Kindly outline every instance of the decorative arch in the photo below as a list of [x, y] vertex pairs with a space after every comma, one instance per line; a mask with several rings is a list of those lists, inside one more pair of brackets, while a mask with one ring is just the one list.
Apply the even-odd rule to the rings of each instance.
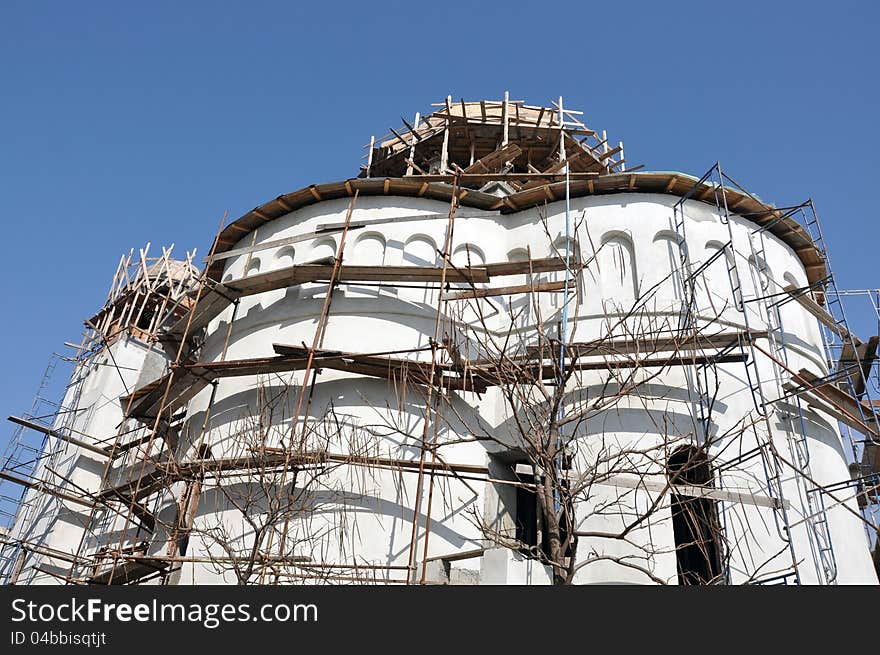
[[512, 262], [517, 261], [527, 261], [529, 258], [529, 251], [525, 248], [514, 248], [507, 253], [507, 259]]
[[438, 257], [436, 242], [429, 236], [422, 234], [417, 234], [412, 236], [405, 242], [403, 252], [403, 265], [426, 266], [436, 266]]
[[[799, 304], [792, 299], [777, 306], [780, 314], [780, 324], [787, 334], [802, 335], [810, 332], [805, 330], [804, 315], [802, 310]], [[783, 287], [791, 285], [799, 289], [802, 285], [791, 271], [787, 271], [783, 273]]]
[[284, 268], [292, 266], [294, 264], [295, 250], [293, 246], [285, 246], [277, 251], [274, 257], [278, 268]]
[[652, 241], [656, 255], [661, 263], [654, 272], [653, 284], [657, 284], [657, 296], [663, 299], [681, 300], [684, 295], [681, 273], [681, 250], [679, 234], [672, 230], [661, 230], [655, 234]]
[[246, 269], [245, 273], [245, 277], [251, 276], [256, 274], [260, 272], [261, 264], [260, 258], [256, 257], [252, 257], [248, 263]]
[[[436, 242], [429, 236], [422, 234], [417, 234], [412, 236], [405, 242], [402, 255], [403, 265], [408, 266], [437, 266], [438, 258]], [[398, 296], [402, 299], [430, 304], [435, 302], [435, 292], [429, 288], [401, 287], [398, 291]]]
[[[734, 278], [736, 274], [734, 255], [727, 243], [723, 243], [716, 240], [709, 240], [705, 246], [705, 256], [704, 261], [708, 261], [719, 252], [723, 253], [705, 269], [701, 279], [697, 280], [698, 296], [702, 301], [698, 303], [701, 308], [705, 309], [707, 304], [712, 308], [714, 313], [720, 314], [729, 306], [738, 307], [742, 306], [742, 292], [741, 285], [737, 288]], [[708, 297], [703, 300], [704, 295]]]
[[336, 240], [332, 237], [326, 237], [315, 240], [312, 245], [312, 251], [310, 255], [310, 261], [327, 259], [328, 258], [336, 258], [337, 247]]
[[385, 263], [386, 244], [386, 240], [383, 235], [377, 232], [369, 232], [359, 236], [355, 243], [353, 255], [351, 263], [362, 265], [381, 265]]
[[601, 246], [597, 257], [603, 295], [606, 302], [611, 302], [627, 310], [639, 297], [638, 275], [633, 241], [628, 234], [618, 231], [608, 231], [601, 237]]
[[473, 244], [467, 243], [458, 245], [453, 251], [452, 263], [458, 267], [479, 266], [485, 264], [485, 256], [482, 250]]
[[549, 257], [558, 256], [564, 258], [569, 252], [571, 257], [571, 261], [575, 262], [580, 260], [580, 254], [577, 241], [572, 237], [559, 236], [552, 242], [552, 246], [549, 253]]

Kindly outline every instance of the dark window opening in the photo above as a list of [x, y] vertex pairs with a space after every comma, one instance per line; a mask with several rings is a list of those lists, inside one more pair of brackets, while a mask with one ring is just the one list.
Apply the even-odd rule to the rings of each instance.
[[[679, 585], [702, 585], [718, 583], [725, 579], [720, 544], [720, 522], [717, 510], [717, 504], [714, 499], [673, 492], [671, 506]], [[683, 446], [672, 453], [667, 464], [667, 472], [672, 485], [713, 486], [713, 475], [706, 451], [690, 446]]]
[[[542, 525], [540, 502], [535, 487], [516, 487], [515, 536], [518, 542], [522, 545], [520, 552], [533, 557], [537, 556], [539, 550], [546, 555], [550, 552], [546, 531], [540, 529]], [[560, 540], [564, 545], [568, 537], [569, 512], [565, 512], [561, 518], [560, 531]], [[535, 476], [531, 474], [516, 472], [517, 482], [530, 485], [535, 485], [537, 480]], [[570, 556], [570, 544], [566, 549], [566, 556]]]
[[146, 309], [144, 309], [136, 323], [136, 327], [141, 330], [146, 331], [149, 329], [154, 316], [154, 312]]
[[[539, 500], [533, 488], [516, 487], [515, 537], [518, 542], [523, 545], [522, 551], [526, 554], [535, 555], [538, 547]], [[535, 476], [527, 474], [517, 473], [516, 477], [519, 482], [525, 484], [535, 484]]]

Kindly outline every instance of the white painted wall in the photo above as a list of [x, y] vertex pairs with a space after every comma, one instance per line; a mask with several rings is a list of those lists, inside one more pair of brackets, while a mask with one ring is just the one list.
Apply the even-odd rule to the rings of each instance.
[[[583, 218], [579, 257], [592, 263], [581, 277], [578, 315], [570, 317], [569, 337], [579, 342], [595, 338], [636, 299], [656, 287], [650, 306], [652, 320], [676, 322], [681, 299], [678, 283], [665, 279], [677, 264], [672, 206], [677, 198], [650, 194], [622, 194], [572, 199], [572, 223]], [[409, 558], [416, 475], [349, 467], [332, 470], [319, 484], [313, 512], [290, 525], [291, 540], [310, 534], [292, 549], [319, 562], [404, 566]], [[342, 284], [334, 296], [324, 348], [358, 352], [377, 352], [426, 346], [434, 330], [436, 294], [433, 290]], [[345, 262], [370, 265], [433, 265], [444, 240], [448, 204], [419, 198], [360, 197], [352, 219], [369, 225], [349, 234]], [[462, 207], [455, 222], [454, 262], [496, 262], [557, 254], [565, 245], [564, 203], [505, 215]], [[327, 285], [309, 284], [242, 299], [231, 333], [226, 359], [273, 356], [273, 344], [311, 344]], [[509, 487], [443, 477], [435, 481], [427, 557], [473, 550], [486, 544], [473, 518], [478, 515], [499, 528], [511, 529]], [[644, 405], [626, 399], [617, 410], [582, 426], [583, 458], [600, 438], [624, 446], [658, 441], [657, 418], [669, 418], [666, 429], [686, 437], [695, 431], [687, 389], [694, 383], [687, 371], [678, 369], [651, 382]], [[317, 419], [330, 405], [354, 427], [392, 423], [421, 436], [425, 400], [414, 390], [403, 399], [384, 381], [327, 370], [321, 374], [307, 416]], [[731, 503], [724, 506], [730, 541], [741, 543], [731, 557], [732, 582], [744, 582], [760, 562], [763, 574], [792, 562], [772, 510]], [[205, 437], [216, 457], [229, 453], [229, 434], [255, 413], [257, 383], [274, 389], [303, 380], [301, 373], [220, 379]], [[668, 512], [632, 534], [630, 540], [583, 539], [579, 557], [630, 556], [658, 577], [674, 584], [677, 572]], [[751, 223], [734, 216], [735, 263], [742, 273], [744, 299], [778, 291], [787, 283], [806, 284], [804, 269], [790, 248], [769, 234], [764, 236], [770, 279], [761, 281], [749, 268]], [[827, 512], [839, 583], [876, 583], [856, 504], [849, 500]], [[338, 234], [228, 259], [223, 281], [335, 255]], [[807, 408], [805, 415], [813, 478], [823, 484], [848, 479], [847, 462], [837, 425], [828, 417]], [[120, 418], [118, 401], [124, 386], [113, 368], [90, 371], [80, 405], [93, 413], [82, 431], [112, 437]], [[820, 332], [815, 320], [791, 302], [781, 310], [789, 366], [825, 373]], [[508, 552], [490, 551], [485, 558], [455, 562], [458, 579], [471, 579], [481, 570], [483, 582], [547, 583], [547, 571]], [[718, 329], [744, 329], [746, 319], [736, 308], [723, 256], [710, 267], [698, 292], [698, 315], [709, 321], [719, 314]], [[803, 485], [791, 470], [782, 470], [784, 496], [788, 500], [794, 552], [803, 582], [820, 581], [815, 545], [804, 516]], [[312, 233], [319, 225], [343, 221], [349, 201], [336, 199], [305, 207], [258, 228], [256, 244]], [[721, 365], [715, 431], [724, 433], [755, 408], [742, 365]], [[708, 205], [688, 200], [686, 231], [695, 268], [729, 239], [728, 230]], [[595, 507], [615, 497], [623, 507], [644, 507], [653, 493], [607, 486], [596, 487], [593, 505], [584, 504], [581, 529], [615, 530], [622, 522], [612, 515], [596, 516]], [[510, 418], [496, 391], [491, 390], [480, 400], [468, 393], [454, 404], [463, 421], [503, 432]], [[250, 528], [215, 489], [204, 490], [195, 525], [204, 530], [222, 521], [232, 531], [247, 535]], [[59, 502], [49, 499], [36, 529], [53, 547], [70, 550], [82, 534], [55, 509]], [[647, 583], [647, 575], [601, 558], [578, 572], [579, 583]], [[417, 460], [414, 439], [388, 434], [362, 438], [360, 453]], [[212, 391], [209, 386], [191, 401], [178, 455], [193, 456]], [[447, 462], [499, 465], [482, 443], [466, 441], [442, 450]], [[766, 495], [766, 477], [759, 459], [726, 476], [724, 484]], [[499, 334], [506, 330], [509, 310], [526, 307], [524, 298], [493, 298], [484, 305], [488, 329]], [[231, 306], [209, 325], [200, 360], [220, 358], [233, 310]], [[769, 417], [777, 450], [792, 461], [791, 442], [798, 429], [778, 413], [779, 403]], [[185, 564], [179, 583], [231, 582], [208, 564]], [[67, 465], [86, 486], [95, 484], [100, 471], [79, 452]], [[764, 359], [759, 369], [767, 399], [778, 397], [777, 370]], [[440, 439], [469, 436], [471, 431], [447, 410]], [[139, 372], [144, 356], [135, 346], [119, 345], [115, 355]], [[751, 329], [764, 329], [766, 321], [762, 302], [745, 303]], [[189, 544], [188, 556], [200, 557], [217, 547], [198, 535]], [[545, 320], [562, 309], [560, 299], [548, 293], [540, 299]], [[280, 427], [288, 426], [294, 403], [289, 393], [275, 417]], [[747, 435], [725, 451], [725, 457], [748, 451], [756, 442]], [[423, 560], [426, 499], [422, 502], [416, 560]], [[168, 493], [158, 507], [166, 519], [177, 509]], [[330, 450], [345, 450], [347, 441], [322, 444]], [[255, 235], [247, 233], [235, 247], [249, 247]], [[599, 373], [584, 378], [586, 385], [601, 383]], [[532, 311], [525, 311], [521, 328], [535, 319]], [[651, 544], [654, 553], [647, 558], [639, 547]], [[405, 579], [405, 571], [393, 569], [390, 578]], [[551, 273], [544, 280], [562, 280], [564, 273]], [[102, 539], [108, 543], [119, 537], [114, 532]], [[166, 552], [161, 542], [151, 552]], [[522, 283], [521, 275], [504, 283]]]
[[[120, 399], [135, 387], [148, 382], [162, 374], [165, 356], [159, 349], [146, 347], [140, 340], [123, 336], [76, 365], [62, 405], [66, 411], [59, 413], [54, 428], [85, 440], [92, 436], [107, 440], [102, 445], [109, 445], [114, 442], [123, 415]], [[23, 500], [22, 507], [10, 532], [16, 538], [38, 543], [49, 548], [69, 553], [78, 553], [83, 536], [83, 527], [89, 523], [90, 508], [29, 488]], [[108, 459], [77, 446], [49, 437], [45, 450], [52, 453], [42, 459], [33, 476], [59, 486], [67, 493], [76, 496], [98, 492]], [[61, 584], [60, 578], [32, 569], [34, 565], [63, 577], [69, 576], [71, 563], [30, 552], [18, 584]], [[107, 527], [113, 524], [104, 518], [109, 513], [100, 509], [95, 515], [96, 534], [89, 534], [80, 552], [88, 555], [104, 545], [117, 545], [120, 536]], [[124, 466], [125, 458], [116, 461], [116, 467]], [[66, 483], [64, 478], [69, 478], [73, 484]]]
[[[582, 278], [579, 323], [571, 338], [581, 341], [597, 338], [604, 322], [617, 317], [636, 297], [659, 285], [651, 306], [657, 321], [676, 320], [681, 292], [675, 281], [663, 281], [677, 262], [671, 197], [644, 193], [572, 199], [572, 221], [584, 218], [584, 228], [579, 234], [582, 259], [599, 254]], [[323, 545], [322, 557], [339, 562], [358, 560], [387, 565], [406, 565], [410, 538], [415, 475], [371, 472], [369, 485], [345, 498], [344, 504], [355, 511], [323, 514], [320, 521], [333, 535]], [[433, 333], [436, 299], [433, 291], [369, 287], [343, 284], [334, 299], [324, 347], [355, 352], [372, 352], [425, 346]], [[350, 264], [433, 265], [445, 235], [447, 204], [429, 200], [391, 197], [360, 197], [352, 219], [369, 227], [350, 233], [344, 260]], [[467, 249], [475, 263], [522, 258], [529, 249], [534, 258], [555, 254], [540, 222], [543, 215], [555, 248], [564, 248], [564, 204], [507, 215], [462, 208], [455, 223], [454, 262], [465, 262]], [[272, 355], [272, 343], [311, 343], [326, 285], [313, 284], [243, 300], [233, 329], [227, 357], [233, 359]], [[319, 378], [311, 413], [315, 417], [331, 402], [355, 422], [373, 423], [379, 413], [411, 427], [413, 435], [421, 431], [423, 404], [412, 396], [404, 407], [394, 407], [395, 391], [384, 382], [326, 370]], [[492, 507], [498, 490], [475, 482], [471, 488], [444, 479], [440, 504], [433, 507], [429, 557], [471, 549], [482, 543], [480, 533], [466, 517], [469, 510]], [[620, 425], [586, 425], [583, 437], [610, 433], [623, 444], [651, 438], [653, 416], [674, 414], [682, 432], [692, 432], [691, 405], [681, 399], [689, 383], [681, 371], [664, 375], [650, 407], [634, 406], [617, 413]], [[731, 505], [726, 512], [731, 531], [750, 534], [732, 559], [733, 582], [744, 582], [754, 567], [780, 552], [764, 569], [784, 568], [791, 560], [774, 522], [774, 511]], [[764, 238], [771, 279], [761, 282], [749, 264], [752, 223], [733, 218], [735, 253], [746, 299], [778, 291], [791, 280], [805, 284], [803, 266], [789, 247], [768, 233]], [[858, 509], [850, 502], [827, 513], [840, 582], [875, 582], [860, 520], [848, 511]], [[812, 473], [819, 484], [848, 478], [844, 449], [834, 420], [808, 409], [807, 415]], [[791, 302], [782, 309], [790, 367], [825, 372], [820, 335], [816, 321]], [[699, 314], [708, 320], [720, 313], [720, 328], [743, 329], [745, 319], [735, 306], [725, 260], [722, 256], [709, 269], [698, 291]], [[309, 233], [320, 225], [343, 221], [349, 201], [339, 199], [301, 209], [259, 228], [256, 243]], [[694, 268], [729, 240], [728, 229], [706, 204], [688, 201], [686, 231]], [[255, 377], [222, 380], [217, 391], [209, 439], [218, 444], [238, 416], [254, 405]], [[783, 492], [792, 506], [789, 515], [801, 577], [806, 583], [819, 580], [798, 479], [790, 470], [782, 470]], [[723, 365], [720, 373], [722, 389], [716, 431], [726, 431], [754, 408], [742, 365]], [[338, 235], [295, 244], [295, 250], [274, 248], [259, 251], [260, 272], [333, 255]], [[634, 535], [635, 542], [669, 545], [669, 554], [650, 557], [647, 564], [659, 578], [676, 580], [670, 523], [660, 521]], [[491, 390], [481, 402], [467, 394], [464, 413], [502, 430], [506, 418], [504, 405]], [[584, 568], [579, 582], [645, 582], [648, 578], [636, 571], [602, 561]], [[725, 484], [766, 495], [766, 478], [760, 459], [725, 478]], [[215, 358], [222, 349], [231, 308], [209, 327], [203, 358]], [[485, 464], [488, 457], [484, 446], [469, 444], [446, 449], [446, 461]], [[501, 332], [507, 328], [507, 299], [497, 298], [484, 306], [489, 329]], [[387, 438], [374, 445], [382, 455], [417, 459], [419, 450], [398, 438]], [[621, 541], [595, 540], [580, 551], [619, 554], [638, 551]], [[792, 458], [784, 420], [772, 413], [773, 439], [781, 455]], [[777, 398], [776, 370], [764, 360], [760, 369], [767, 399]], [[761, 303], [746, 303], [751, 329], [765, 329], [766, 322]], [[200, 425], [210, 390], [205, 390], [191, 402], [192, 423]], [[246, 256], [229, 259], [224, 280], [243, 276]], [[550, 294], [541, 297], [544, 317], [560, 310], [560, 299]], [[352, 471], [334, 473], [332, 485], [351, 490]], [[628, 492], [621, 502], [643, 503], [647, 494]], [[206, 506], [198, 514], [206, 526], [216, 519]], [[605, 530], [616, 524], [612, 518], [591, 517]], [[746, 452], [756, 444], [744, 435], [737, 449]], [[352, 516], [344, 529], [336, 523], [344, 513]], [[453, 424], [447, 431], [467, 435], [465, 427]], [[245, 235], [236, 247], [249, 246], [254, 235]], [[562, 279], [563, 273], [545, 274], [547, 280]], [[622, 493], [609, 486], [603, 494]], [[296, 383], [301, 374], [285, 376]]]

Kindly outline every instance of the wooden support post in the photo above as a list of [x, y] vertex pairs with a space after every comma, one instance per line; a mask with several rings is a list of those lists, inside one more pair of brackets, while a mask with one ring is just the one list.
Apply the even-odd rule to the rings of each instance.
[[559, 161], [566, 161], [566, 156], [564, 139], [565, 135], [564, 128], [563, 97], [559, 95], [558, 108], [558, 115], [560, 135], [559, 139]]
[[[409, 158], [410, 161], [414, 161], [415, 157], [415, 151], [417, 140], [416, 130], [418, 129], [420, 120], [420, 113], [416, 111], [413, 129], [411, 130], [411, 134]], [[406, 175], [413, 175], [413, 168], [411, 164], [407, 166]]]
[[606, 170], [608, 169], [607, 156], [609, 149], [608, 144], [607, 131], [603, 129], [602, 134], [602, 143], [603, 153], [604, 157], [602, 159], [605, 163]]
[[509, 91], [504, 91], [504, 98], [502, 108], [502, 148], [508, 144], [509, 134]]
[[448, 156], [449, 136], [452, 128], [451, 123], [451, 96], [447, 96], [445, 101], [447, 112], [449, 118], [446, 122], [442, 143], [440, 165], [439, 163], [440, 173], [446, 173], [448, 169]]

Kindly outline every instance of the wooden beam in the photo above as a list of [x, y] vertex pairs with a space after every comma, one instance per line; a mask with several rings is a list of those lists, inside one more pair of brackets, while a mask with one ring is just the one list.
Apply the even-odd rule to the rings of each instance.
[[508, 262], [486, 264], [485, 268], [490, 277], [521, 274], [563, 271], [566, 267], [565, 259], [560, 257], [550, 257], [537, 259]]
[[[301, 264], [254, 275], [207, 288], [197, 306], [191, 309], [195, 314], [189, 325], [190, 334], [204, 327], [234, 301], [240, 298], [300, 284], [329, 281], [334, 266], [328, 264]], [[371, 282], [441, 282], [443, 267], [393, 266], [354, 266], [342, 265], [335, 279], [338, 283]], [[565, 269], [565, 262], [560, 257], [532, 260], [531, 265], [527, 262], [505, 262], [477, 267], [449, 269], [446, 274], [446, 282], [487, 283], [492, 276], [514, 275], [532, 272], [551, 272]], [[163, 339], [170, 340], [181, 337], [188, 324], [188, 313], [164, 332]]]
[[[806, 293], [800, 293], [795, 285], [787, 285], [782, 289], [793, 297], [805, 310], [827, 327], [844, 339], [849, 339], [850, 333], [846, 328], [838, 323], [831, 314], [817, 303]], [[862, 342], [854, 335], [852, 335], [857, 345]]]
[[[789, 501], [785, 501], [748, 490], [732, 490], [684, 484], [673, 484], [660, 480], [653, 480], [641, 477], [628, 475], [616, 475], [604, 480], [596, 481], [601, 485], [627, 488], [632, 489], [644, 489], [659, 493], [666, 492], [670, 494], [682, 495], [694, 498], [706, 498], [726, 502], [730, 502], [777, 509], [788, 509], [790, 505]], [[577, 481], [575, 477], [569, 472], [569, 480]]]
[[[796, 385], [793, 389], [799, 393], [805, 393], [815, 397], [827, 406], [822, 409], [844, 424], [871, 438], [880, 440], [880, 433], [875, 424], [876, 415], [874, 409], [862, 403], [845, 392], [831, 382], [820, 383], [822, 379], [806, 369], [800, 369], [797, 374], [792, 374], [792, 382]], [[862, 415], [868, 417], [868, 422], [863, 422]]]
[[[553, 292], [565, 290], [565, 281], [560, 282], [551, 282], [547, 283], [515, 285], [503, 287], [477, 289], [446, 294], [441, 298], [445, 301], [450, 301], [481, 298], [533, 292]], [[570, 289], [576, 287], [576, 280], [570, 280], [569, 285]]]
[[486, 155], [473, 163], [463, 170], [464, 175], [482, 172], [491, 174], [506, 162], [517, 158], [522, 152], [521, 148], [515, 143], [510, 143]]
[[852, 346], [852, 342], [848, 339], [844, 341], [840, 359], [837, 363], [835, 370], [849, 376], [853, 383], [855, 395], [859, 398], [865, 393], [872, 366], [878, 355], [878, 345], [880, 345], [880, 336], [871, 336], [867, 342], [856, 345], [855, 352]]
[[638, 338], [609, 338], [586, 342], [573, 342], [567, 347], [574, 356], [609, 356], [627, 354], [649, 354], [666, 351], [686, 351], [691, 352], [709, 349], [726, 349], [739, 343], [745, 344], [748, 336], [754, 339], [766, 337], [767, 331], [753, 331], [749, 334], [738, 331], [712, 334], [684, 335], [668, 335], [646, 336]]
[[88, 500], [64, 492], [54, 486], [44, 482], [35, 480], [31, 480], [0, 470], [0, 478], [18, 485], [52, 495], [62, 500], [88, 507], [94, 507], [94, 503]]
[[37, 431], [75, 446], [88, 451], [106, 457], [110, 456], [107, 449], [101, 448], [61, 433], [45, 426], [40, 425], [29, 420], [14, 416], [8, 416], [7, 420], [32, 430]]
[[[450, 367], [436, 364], [433, 368], [433, 382], [431, 377], [432, 365], [428, 362], [390, 357], [328, 351], [316, 351], [315, 368], [325, 368], [401, 382], [407, 381], [422, 385], [430, 383], [448, 389], [483, 392], [485, 387], [481, 380], [474, 380], [470, 376], [460, 377], [451, 374]], [[285, 358], [306, 362], [309, 350], [298, 346], [290, 346], [279, 344], [272, 344], [275, 352]]]

